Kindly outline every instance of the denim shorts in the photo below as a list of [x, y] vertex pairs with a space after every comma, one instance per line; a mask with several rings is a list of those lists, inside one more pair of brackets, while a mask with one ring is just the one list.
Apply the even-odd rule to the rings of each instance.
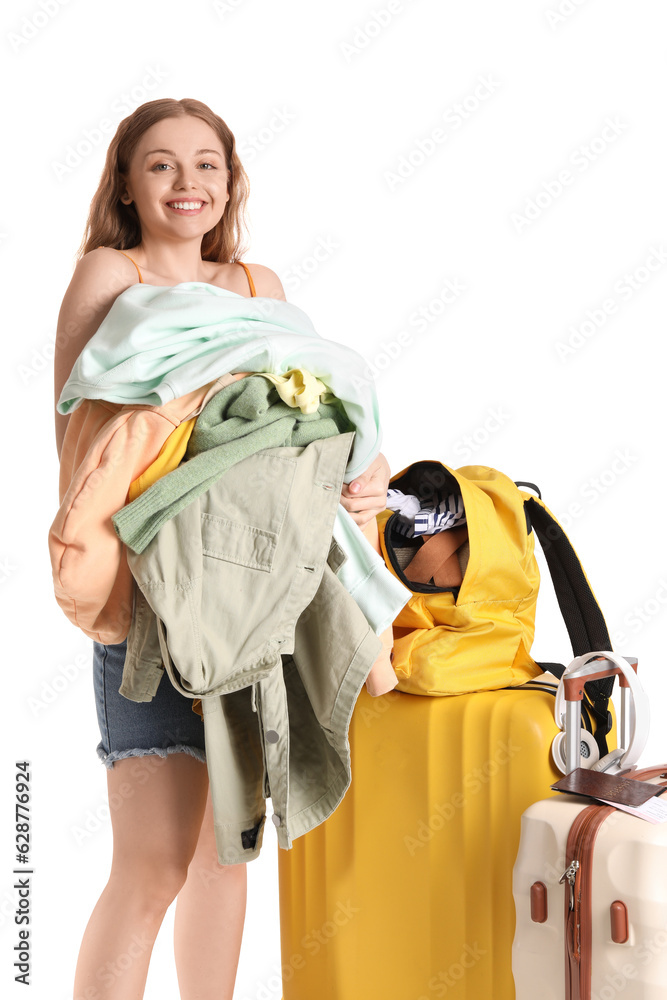
[[163, 675], [153, 698], [150, 702], [134, 702], [119, 693], [125, 658], [126, 640], [119, 644], [104, 645], [94, 641], [93, 676], [95, 699], [101, 740], [97, 747], [97, 754], [108, 768], [112, 768], [115, 760], [155, 753], [165, 758], [169, 753], [184, 752], [206, 763], [203, 720], [192, 708], [194, 700], [181, 694], [171, 683], [167, 675]]

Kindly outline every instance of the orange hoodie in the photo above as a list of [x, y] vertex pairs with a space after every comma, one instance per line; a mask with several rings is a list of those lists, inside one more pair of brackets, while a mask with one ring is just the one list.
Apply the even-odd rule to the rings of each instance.
[[130, 486], [156, 459], [173, 430], [199, 409], [214, 383], [209, 384], [161, 406], [110, 403], [85, 399], [69, 418], [61, 455], [59, 489], [60, 507], [49, 531], [48, 539], [56, 600], [68, 618], [92, 639], [105, 644], [119, 643], [127, 637], [132, 619], [134, 582], [126, 560], [125, 547], [116, 534], [110, 517], [128, 502]]

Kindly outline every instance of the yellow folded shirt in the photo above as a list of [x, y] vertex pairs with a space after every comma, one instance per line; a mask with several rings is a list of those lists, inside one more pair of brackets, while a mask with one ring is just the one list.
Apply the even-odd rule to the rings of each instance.
[[299, 407], [302, 413], [307, 414], [316, 412], [320, 401], [327, 402], [327, 397], [332, 396], [327, 386], [323, 383], [310, 372], [302, 368], [294, 368], [281, 375], [263, 372], [255, 373], [269, 379], [275, 384], [280, 398], [290, 406], [295, 408]]

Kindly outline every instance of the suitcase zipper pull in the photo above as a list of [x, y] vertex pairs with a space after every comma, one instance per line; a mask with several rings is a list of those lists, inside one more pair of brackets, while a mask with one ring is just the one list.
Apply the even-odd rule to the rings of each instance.
[[574, 886], [577, 872], [580, 866], [579, 860], [574, 859], [569, 865], [560, 878], [558, 884], [562, 884], [566, 879], [569, 884], [570, 894], [569, 909], [574, 910]]

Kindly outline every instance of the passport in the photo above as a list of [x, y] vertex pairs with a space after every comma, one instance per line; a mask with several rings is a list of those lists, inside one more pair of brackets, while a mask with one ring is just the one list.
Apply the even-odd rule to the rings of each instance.
[[550, 787], [554, 790], [599, 799], [609, 803], [636, 807], [640, 806], [651, 798], [665, 791], [666, 786], [636, 779], [625, 775], [612, 775], [583, 768], [577, 768]]

